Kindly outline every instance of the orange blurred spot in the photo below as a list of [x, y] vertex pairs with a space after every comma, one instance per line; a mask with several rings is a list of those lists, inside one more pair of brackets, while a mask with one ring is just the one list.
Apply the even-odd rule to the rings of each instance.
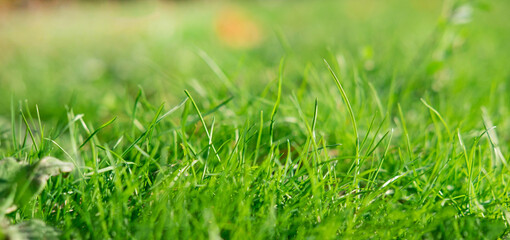
[[256, 22], [248, 17], [247, 14], [238, 9], [232, 9], [223, 10], [217, 18], [215, 23], [216, 27], [216, 32], [220, 40], [227, 45], [231, 47], [238, 48], [249, 48], [257, 46], [261, 41], [261, 33], [260, 28]]

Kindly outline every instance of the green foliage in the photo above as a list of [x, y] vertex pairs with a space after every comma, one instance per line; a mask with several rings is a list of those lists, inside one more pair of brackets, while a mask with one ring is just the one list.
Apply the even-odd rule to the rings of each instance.
[[19, 207], [24, 207], [28, 205], [30, 200], [41, 193], [44, 188], [49, 177], [71, 172], [75, 165], [64, 162], [52, 157], [46, 157], [33, 164], [29, 164], [21, 163], [12, 158], [7, 158], [0, 161], [0, 235], [1, 239], [42, 239], [53, 238], [57, 236], [57, 232], [50, 227], [47, 227], [44, 222], [37, 220], [32, 220], [11, 226], [4, 220], [5, 214], [15, 211]]
[[[36, 232], [67, 239], [434, 239], [493, 239], [509, 237], [510, 201], [510, 124], [509, 57], [508, 1], [406, 1], [351, 0], [347, 1], [256, 1], [232, 5], [228, 3], [157, 5], [144, 4], [70, 6], [64, 10], [47, 10], [36, 17], [26, 12], [5, 17], [8, 24], [0, 25], [0, 62], [0, 139], [0, 208], [4, 217], [0, 234], [30, 239]], [[237, 46], [225, 40], [222, 17], [231, 15], [249, 23], [243, 27], [229, 26], [241, 32], [253, 24], [259, 28], [259, 41]]]

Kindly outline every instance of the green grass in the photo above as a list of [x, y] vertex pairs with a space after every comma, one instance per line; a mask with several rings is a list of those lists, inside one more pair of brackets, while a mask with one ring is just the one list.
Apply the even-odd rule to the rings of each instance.
[[[0, 158], [12, 157], [32, 163], [47, 155], [75, 164], [76, 170], [66, 178], [59, 176], [51, 177], [44, 191], [29, 203], [6, 216], [12, 224], [38, 218], [59, 230], [64, 239], [348, 239], [494, 239], [507, 236], [510, 225], [510, 96], [509, 92], [510, 28], [506, 17], [510, 6], [507, 1], [362, 1], [294, 1], [243, 3], [234, 7], [226, 3], [205, 3], [102, 5], [79, 5], [62, 8], [8, 14], [0, 25]], [[243, 12], [259, 26], [261, 41], [255, 45], [242, 48], [230, 47], [216, 35], [214, 22], [225, 9]], [[471, 6], [472, 13], [467, 23], [462, 23], [465, 6]]]

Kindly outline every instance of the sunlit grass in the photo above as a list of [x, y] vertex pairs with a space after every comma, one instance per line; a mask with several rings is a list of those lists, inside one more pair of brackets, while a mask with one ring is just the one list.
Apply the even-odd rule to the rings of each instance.
[[[75, 164], [75, 172], [66, 178], [59, 176], [51, 177], [41, 196], [6, 216], [13, 224], [38, 218], [59, 230], [63, 238], [212, 239], [275, 239], [296, 238], [331, 239], [402, 238], [493, 239], [507, 235], [509, 209], [510, 97], [508, 91], [509, 26], [501, 22], [510, 6], [504, 0], [488, 4], [458, 1], [428, 2], [389, 1], [383, 4], [376, 1], [319, 2], [309, 1], [203, 5], [196, 3], [145, 5], [74, 5], [67, 8], [15, 13], [5, 18], [14, 25], [0, 25], [0, 45], [9, 47], [0, 58], [0, 158], [14, 157], [25, 162], [33, 162], [47, 155]], [[221, 14], [226, 13], [243, 23], [231, 27]], [[257, 36], [236, 30], [244, 27], [257, 30]]]

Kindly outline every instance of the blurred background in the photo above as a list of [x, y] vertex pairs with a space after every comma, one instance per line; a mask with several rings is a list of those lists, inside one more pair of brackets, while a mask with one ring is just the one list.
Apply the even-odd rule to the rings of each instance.
[[0, 0], [0, 116], [9, 119], [11, 106], [26, 101], [32, 110], [36, 103], [45, 119], [65, 113], [65, 106], [71, 106], [79, 113], [91, 113], [103, 120], [131, 108], [133, 100], [141, 87], [149, 99], [157, 105], [163, 101], [172, 105], [184, 98], [183, 89], [189, 89], [206, 107], [219, 99], [234, 95], [239, 102], [248, 102], [249, 94], [258, 95], [277, 77], [279, 60], [286, 55], [288, 60], [283, 90], [289, 93], [298, 90], [307, 80], [312, 86], [304, 90], [312, 101], [324, 91], [336, 91], [321, 59], [332, 61], [336, 70], [345, 67], [341, 74], [346, 78], [358, 74], [371, 82], [380, 93], [383, 100], [387, 100], [391, 79], [396, 79], [397, 92], [406, 94], [399, 96], [401, 101], [427, 93], [452, 100], [466, 98], [461, 94], [464, 90], [478, 87], [479, 91], [472, 94], [464, 109], [469, 113], [471, 108], [484, 103], [483, 97], [492, 92], [496, 86], [504, 91], [509, 74], [508, 67], [510, 38], [508, 20], [509, 1], [469, 1], [411, 0], [275, 1], [32, 1]]
[[[112, 237], [133, 236], [133, 229], [144, 237], [152, 229], [164, 232], [171, 228], [194, 235], [195, 224], [201, 232], [235, 234], [270, 231], [276, 226], [283, 226], [295, 236], [345, 229], [365, 234], [378, 233], [379, 229], [398, 234], [419, 234], [426, 231], [449, 231], [451, 225], [464, 234], [477, 232], [474, 224], [492, 225], [489, 219], [508, 219], [506, 169], [498, 166], [510, 150], [510, 0], [373, 0], [119, 1], [64, 1], [0, 0], [0, 156], [32, 159], [36, 154], [80, 161], [76, 164], [92, 174], [91, 181], [54, 180], [33, 207], [37, 211], [21, 210], [13, 214], [13, 221], [39, 217], [76, 239], [75, 231], [81, 231], [85, 238], [106, 232], [108, 226], [113, 226]], [[186, 88], [203, 114], [212, 113], [200, 122], [190, 102], [156, 126], [156, 118], [185, 99]], [[357, 123], [352, 125], [349, 112], [325, 63], [324, 58], [339, 77], [350, 101]], [[290, 174], [295, 180], [266, 181], [265, 176], [276, 176], [282, 165], [277, 158], [291, 165], [300, 175]], [[286, 58], [281, 98], [276, 118], [272, 114], [278, 94], [279, 66], [282, 58]], [[216, 146], [221, 157], [229, 160], [219, 163], [209, 151], [211, 145]], [[349, 183], [351, 170], [360, 168], [360, 180]], [[264, 168], [248, 168], [243, 172], [245, 157]], [[261, 184], [238, 192], [244, 182]], [[203, 123], [214, 128], [214, 143]], [[358, 130], [364, 146], [358, 157]], [[462, 140], [466, 143], [469, 154], [461, 155]], [[472, 214], [473, 219], [461, 224], [461, 216]], [[313, 141], [324, 147], [308, 152]], [[236, 223], [255, 224], [238, 231]], [[307, 166], [310, 162], [317, 168], [317, 175]], [[486, 128], [491, 140], [481, 139]], [[194, 173], [202, 172], [200, 186]], [[175, 211], [162, 211], [168, 206], [177, 206]], [[164, 198], [151, 198], [167, 191]], [[325, 176], [315, 185], [313, 178]], [[247, 197], [246, 203], [234, 199]], [[39, 112], [43, 125], [38, 123]]]

